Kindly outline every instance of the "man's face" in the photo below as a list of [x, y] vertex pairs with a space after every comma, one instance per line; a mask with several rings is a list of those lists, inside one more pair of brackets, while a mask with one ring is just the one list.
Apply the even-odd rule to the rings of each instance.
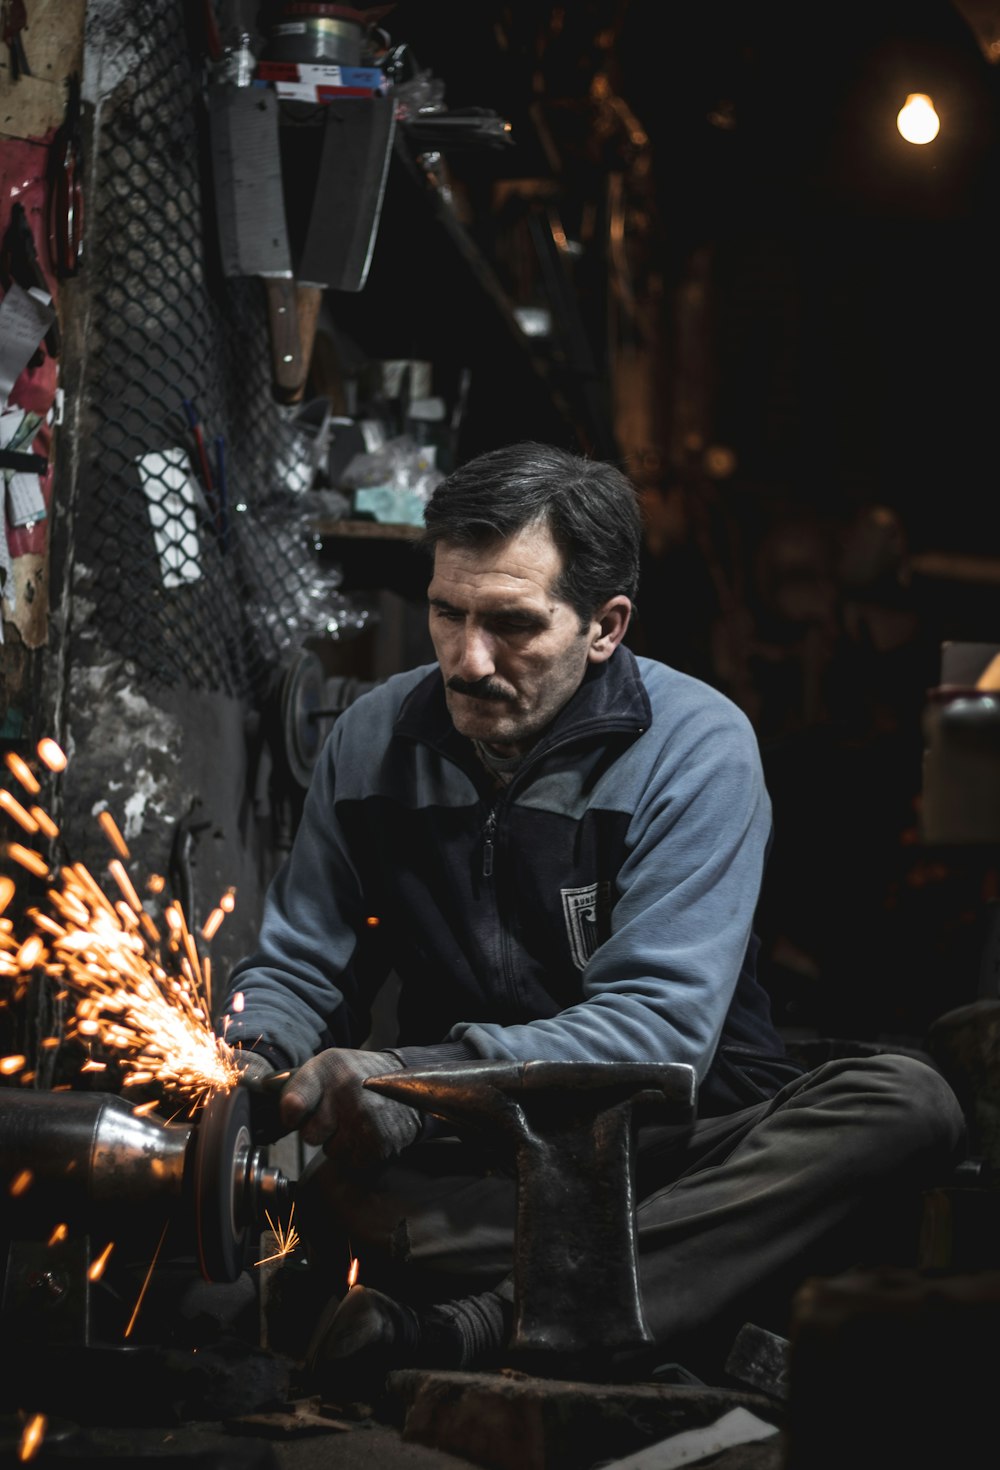
[[428, 589], [430, 632], [445, 684], [449, 712], [459, 732], [508, 754], [526, 752], [580, 685], [596, 640], [602, 644], [601, 624], [596, 616], [582, 631], [577, 611], [550, 591], [562, 568], [562, 556], [547, 526], [535, 525], [487, 549], [473, 549], [442, 542], [436, 545], [432, 580]]

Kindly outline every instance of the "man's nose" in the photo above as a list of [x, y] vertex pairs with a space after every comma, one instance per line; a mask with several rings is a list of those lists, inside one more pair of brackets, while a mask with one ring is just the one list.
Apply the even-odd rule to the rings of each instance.
[[458, 670], [459, 675], [470, 682], [492, 675], [495, 671], [493, 641], [483, 630], [473, 627], [466, 627], [463, 631]]

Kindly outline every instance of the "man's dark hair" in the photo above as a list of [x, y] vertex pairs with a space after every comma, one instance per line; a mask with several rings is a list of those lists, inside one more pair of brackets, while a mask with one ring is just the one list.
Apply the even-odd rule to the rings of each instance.
[[584, 625], [602, 603], [621, 592], [634, 600], [637, 592], [642, 525], [636, 489], [621, 471], [607, 462], [592, 460], [557, 447], [533, 441], [524, 441], [482, 453], [459, 467], [436, 486], [425, 508], [423, 544], [431, 551], [439, 542], [480, 549], [509, 538], [530, 525], [547, 525], [564, 558], [565, 566], [552, 592], [573, 607]]

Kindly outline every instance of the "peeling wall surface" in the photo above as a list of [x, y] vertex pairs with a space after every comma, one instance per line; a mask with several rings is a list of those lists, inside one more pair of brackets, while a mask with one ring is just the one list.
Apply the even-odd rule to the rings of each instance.
[[[190, 929], [199, 926], [225, 890], [236, 888], [236, 906], [208, 945], [217, 977], [252, 943], [263, 893], [287, 846], [302, 792], [281, 761], [282, 726], [271, 717], [286, 671], [340, 582], [336, 567], [319, 566], [303, 514], [305, 480], [290, 473], [310, 443], [272, 397], [263, 292], [257, 279], [222, 279], [213, 252], [213, 221], [206, 218], [201, 56], [184, 6], [165, 0], [96, 1], [30, 9], [33, 52], [41, 64], [43, 32], [59, 86], [26, 76], [15, 85], [0, 75], [3, 100], [18, 103], [21, 132], [51, 132], [62, 117], [66, 68], [79, 67], [86, 124], [86, 252], [83, 269], [63, 295], [65, 421], [54, 437], [58, 474], [51, 573], [48, 544], [15, 558], [8, 611], [16, 600], [24, 647], [7, 648], [5, 693], [25, 704], [36, 727], [25, 736], [54, 735], [70, 758], [53, 791], [62, 861], [81, 862], [101, 876], [112, 854], [97, 819], [108, 810], [129, 846], [128, 873], [153, 916], [170, 898], [181, 900]], [[225, 447], [233, 521], [225, 541], [194, 473], [188, 404], [196, 405], [213, 460]], [[173, 455], [194, 487], [192, 516], [181, 524], [171, 481], [142, 473]], [[43, 697], [30, 703], [25, 649], [43, 650]], [[147, 893], [152, 874], [167, 880], [162, 896]]]
[[69, 683], [66, 751], [71, 761], [64, 778], [62, 830], [71, 836], [74, 857], [97, 872], [108, 859], [108, 847], [96, 818], [109, 810], [134, 855], [128, 865], [132, 881], [155, 913], [156, 901], [144, 894], [149, 877], [155, 874], [168, 879], [167, 896], [182, 900], [189, 927], [198, 928], [226, 889], [236, 888], [236, 907], [209, 945], [215, 974], [223, 973], [253, 941], [263, 886], [270, 871], [266, 858], [255, 857], [256, 819], [249, 796], [244, 707], [223, 695], [186, 693], [168, 706], [135, 685], [135, 670], [127, 662], [107, 657], [74, 664]]

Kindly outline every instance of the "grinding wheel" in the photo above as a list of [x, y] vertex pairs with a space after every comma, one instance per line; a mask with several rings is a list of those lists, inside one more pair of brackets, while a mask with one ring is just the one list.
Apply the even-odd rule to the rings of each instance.
[[193, 1165], [195, 1224], [199, 1265], [204, 1278], [209, 1281], [235, 1282], [247, 1264], [251, 1221], [245, 1208], [247, 1175], [251, 1152], [250, 1101], [244, 1088], [235, 1087], [227, 1091], [215, 1093], [204, 1109], [195, 1130]]

